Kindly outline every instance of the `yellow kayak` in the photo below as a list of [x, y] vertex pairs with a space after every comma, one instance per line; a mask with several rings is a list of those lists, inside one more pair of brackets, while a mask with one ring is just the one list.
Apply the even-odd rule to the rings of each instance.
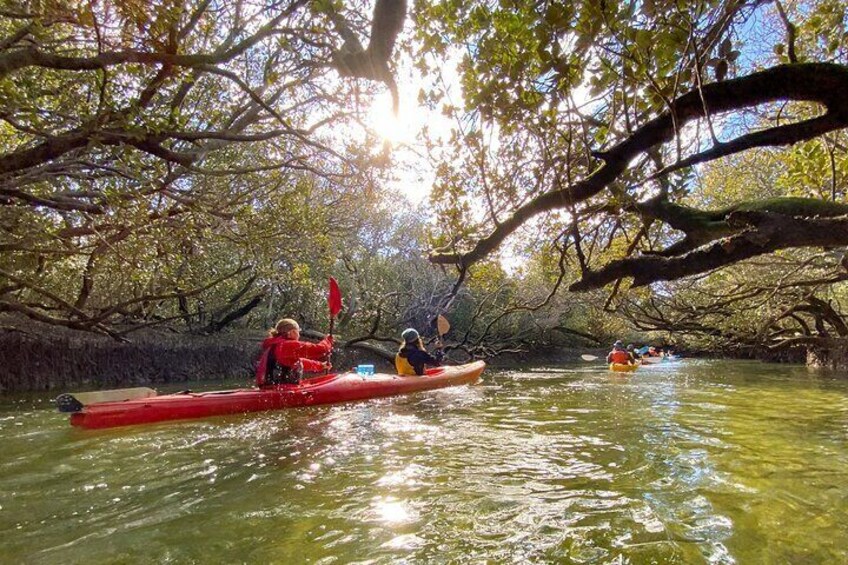
[[639, 366], [636, 364], [610, 363], [609, 368], [610, 370], [616, 372], [631, 372], [635, 371]]

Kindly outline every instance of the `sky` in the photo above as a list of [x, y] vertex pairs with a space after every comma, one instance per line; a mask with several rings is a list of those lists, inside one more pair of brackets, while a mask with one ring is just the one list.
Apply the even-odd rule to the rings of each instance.
[[[407, 54], [403, 54], [397, 64], [395, 76], [399, 92], [399, 109], [397, 117], [393, 114], [391, 95], [387, 88], [375, 98], [367, 114], [367, 122], [378, 136], [392, 145], [392, 169], [397, 178], [389, 184], [389, 189], [402, 194], [414, 205], [425, 203], [430, 194], [435, 177], [434, 169], [420, 135], [424, 127], [428, 127], [431, 138], [448, 138], [454, 123], [440, 112], [431, 110], [419, 104], [419, 90], [429, 88], [429, 83], [415, 68]], [[460, 55], [458, 53], [441, 65], [442, 77], [450, 91], [450, 102], [464, 107], [459, 79], [456, 70]]]
[[[367, 113], [366, 123], [378, 137], [392, 144], [391, 166], [394, 179], [388, 183], [389, 190], [402, 195], [414, 206], [426, 211], [428, 200], [435, 178], [435, 168], [420, 136], [425, 125], [432, 141], [442, 138], [447, 139], [456, 123], [438, 110], [432, 110], [419, 104], [419, 91], [430, 86], [427, 80], [421, 76], [407, 55], [403, 54], [397, 63], [396, 80], [399, 91], [399, 111], [397, 116], [393, 115], [391, 95], [387, 88], [376, 97]], [[441, 75], [440, 88], [445, 88], [448, 92], [444, 102], [457, 107], [465, 106], [460, 80], [457, 71], [462, 54], [459, 50], [438, 65]], [[513, 247], [522, 243], [511, 238], [495, 252], [501, 265], [510, 274], [519, 275], [527, 260]], [[573, 91], [572, 96], [580, 106], [589, 103], [589, 83]], [[536, 229], [535, 222], [531, 223], [518, 232]], [[491, 143], [497, 143], [497, 132], [493, 131]]]
[[[394, 178], [387, 184], [392, 192], [403, 195], [414, 207], [426, 208], [435, 177], [435, 170], [421, 137], [422, 130], [426, 125], [431, 137], [448, 137], [455, 124], [439, 111], [419, 105], [419, 91], [430, 86], [425, 78], [421, 76], [406, 52], [399, 51], [395, 75], [399, 90], [399, 112], [396, 117], [392, 112], [392, 101], [388, 89], [384, 89], [374, 100], [367, 113], [367, 123], [378, 137], [391, 143], [393, 149], [391, 156], [391, 172]], [[444, 82], [450, 91], [448, 102], [461, 108], [464, 104], [457, 69], [462, 53], [458, 52], [438, 65]], [[748, 46], [748, 36], [765, 33], [762, 27], [761, 14], [757, 13], [741, 30], [741, 37], [734, 37], [734, 47], [742, 51], [739, 63], [742, 68], [750, 67], [750, 59], [759, 60], [763, 54], [752, 54]], [[699, 124], [691, 124], [683, 136], [683, 145], [688, 153], [698, 146], [694, 143]], [[508, 242], [501, 249], [501, 263], [513, 270], [519, 263], [508, 249]], [[572, 92], [578, 105], [589, 104], [588, 84]], [[720, 137], [727, 124], [727, 119], [717, 119], [714, 124]]]

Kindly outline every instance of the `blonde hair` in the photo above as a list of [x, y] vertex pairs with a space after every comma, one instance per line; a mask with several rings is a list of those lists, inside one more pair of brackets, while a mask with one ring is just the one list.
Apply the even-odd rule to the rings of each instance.
[[294, 329], [299, 329], [298, 323], [293, 319], [288, 318], [284, 318], [279, 320], [276, 324], [274, 328], [270, 329], [268, 332], [269, 337], [273, 337], [284, 336]]

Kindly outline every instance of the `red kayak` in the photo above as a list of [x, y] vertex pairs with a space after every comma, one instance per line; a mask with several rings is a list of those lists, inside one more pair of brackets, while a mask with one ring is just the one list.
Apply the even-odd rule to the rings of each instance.
[[[361, 375], [354, 373], [333, 374], [306, 379], [299, 384], [278, 385], [266, 388], [252, 388], [198, 393], [188, 392], [128, 400], [79, 405], [78, 411], [72, 412], [70, 420], [72, 425], [90, 429], [149, 423], [170, 420], [185, 419], [346, 402], [398, 395], [476, 382], [485, 367], [484, 361], [476, 361], [469, 364], [428, 369], [425, 376], [404, 376], [385, 374]], [[72, 395], [62, 395], [73, 399]]]

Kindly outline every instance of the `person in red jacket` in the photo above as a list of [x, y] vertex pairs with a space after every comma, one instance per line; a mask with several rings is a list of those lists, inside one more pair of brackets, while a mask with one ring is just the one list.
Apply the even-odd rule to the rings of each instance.
[[257, 386], [262, 387], [284, 383], [297, 384], [304, 372], [314, 372], [329, 371], [331, 366], [327, 359], [333, 348], [333, 335], [328, 335], [317, 343], [300, 341], [300, 327], [294, 319], [280, 319], [275, 327], [268, 332], [269, 336], [263, 341], [262, 346], [263, 351], [257, 371]]
[[607, 363], [626, 364], [632, 364], [636, 362], [633, 355], [626, 350], [622, 341], [618, 339], [613, 346], [613, 350], [607, 355]]

